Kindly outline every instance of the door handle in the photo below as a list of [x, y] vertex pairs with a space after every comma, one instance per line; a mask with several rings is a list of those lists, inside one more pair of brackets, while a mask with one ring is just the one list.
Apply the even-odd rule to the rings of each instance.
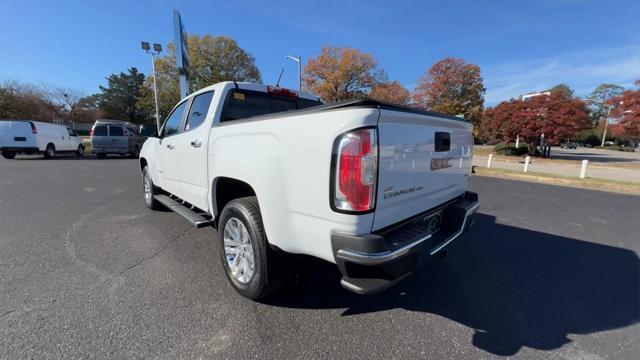
[[165, 146], [170, 149], [174, 149], [175, 146], [173, 146], [175, 145], [170, 143]]
[[192, 140], [190, 144], [192, 144], [190, 145], [197, 148], [199, 147], [203, 144], [202, 143], [200, 140]]

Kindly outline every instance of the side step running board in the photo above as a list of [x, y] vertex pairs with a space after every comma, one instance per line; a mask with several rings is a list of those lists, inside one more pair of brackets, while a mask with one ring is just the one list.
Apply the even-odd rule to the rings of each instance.
[[169, 209], [179, 214], [189, 221], [194, 227], [200, 228], [212, 225], [213, 222], [209, 219], [195, 212], [194, 211], [166, 195], [162, 194], [153, 195], [154, 199], [155, 199]]

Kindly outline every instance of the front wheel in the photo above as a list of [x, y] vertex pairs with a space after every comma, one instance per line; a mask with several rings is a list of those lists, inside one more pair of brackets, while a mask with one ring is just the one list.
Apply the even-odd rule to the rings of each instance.
[[11, 151], [2, 151], [1, 153], [4, 158], [9, 159], [14, 159], [16, 155], [16, 153]]
[[106, 154], [104, 153], [98, 153], [97, 156], [98, 159], [104, 159], [106, 158]]
[[257, 198], [252, 196], [233, 200], [226, 205], [221, 214], [218, 229], [219, 251], [226, 276], [236, 291], [248, 299], [255, 300], [263, 298], [274, 292], [282, 286], [286, 279], [283, 271], [286, 258], [286, 254], [272, 250], [269, 245], [264, 229]]
[[143, 170], [143, 187], [144, 193], [145, 203], [147, 207], [153, 210], [163, 210], [164, 206], [154, 198], [154, 195], [158, 194], [159, 192], [158, 188], [154, 185], [148, 170], [148, 166], [145, 166]]

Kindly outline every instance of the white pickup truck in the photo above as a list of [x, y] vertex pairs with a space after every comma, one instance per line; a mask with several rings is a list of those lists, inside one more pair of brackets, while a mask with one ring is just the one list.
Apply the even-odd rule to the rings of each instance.
[[444, 253], [446, 246], [469, 228], [478, 205], [477, 194], [467, 191], [472, 165], [472, 125], [464, 119], [401, 107], [365, 99], [325, 105], [311, 95], [277, 87], [246, 83], [224, 82], [203, 89], [186, 97], [171, 112], [157, 134], [145, 142], [139, 158], [147, 207], [153, 209], [168, 208], [182, 215], [197, 227], [213, 225], [217, 229], [221, 260], [229, 281], [240, 294], [251, 299], [262, 298], [280, 287], [293, 271], [288, 267], [290, 254], [310, 255], [336, 264], [342, 274], [341, 286], [362, 295], [380, 291], [403, 279], [432, 256]]

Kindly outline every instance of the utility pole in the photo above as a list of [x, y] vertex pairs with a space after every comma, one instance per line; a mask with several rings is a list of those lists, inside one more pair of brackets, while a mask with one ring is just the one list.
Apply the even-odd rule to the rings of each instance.
[[609, 105], [607, 112], [607, 114], [604, 120], [604, 129], [601, 143], [601, 147], [604, 147], [606, 138], [608, 121], [612, 107], [610, 106]]
[[162, 50], [161, 44], [153, 43], [153, 51], [151, 51], [149, 42], [142, 42], [141, 44], [143, 49], [148, 53], [151, 54], [152, 62], [152, 69], [153, 83], [155, 106], [155, 115], [157, 128], [158, 132], [160, 129], [160, 125], [159, 104], [158, 99], [156, 78], [155, 67], [155, 55], [160, 54]]

